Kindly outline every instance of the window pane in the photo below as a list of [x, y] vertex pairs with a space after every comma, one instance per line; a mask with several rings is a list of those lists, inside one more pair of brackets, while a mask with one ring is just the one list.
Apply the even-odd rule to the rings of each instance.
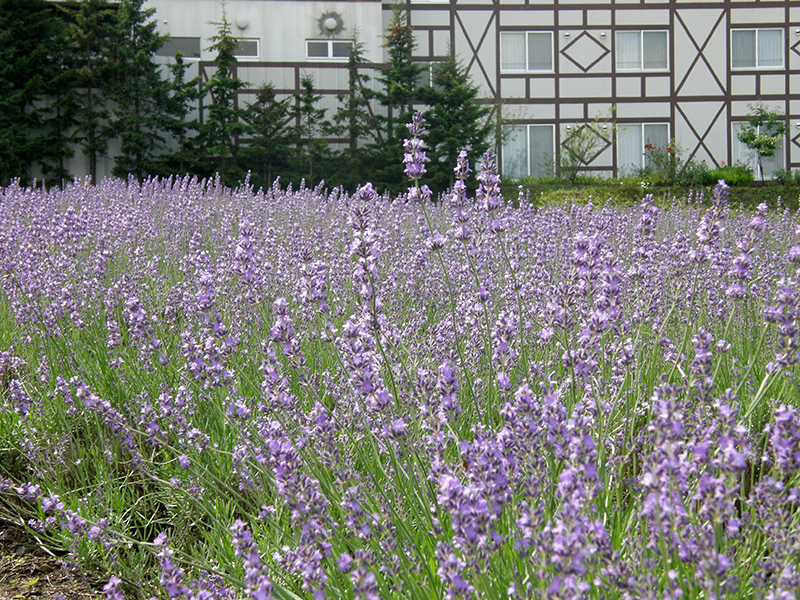
[[663, 31], [655, 32], [645, 31], [643, 34], [643, 69], [667, 69], [667, 33]]
[[782, 38], [783, 38], [782, 30], [770, 29], [768, 30], [758, 30], [757, 35], [757, 43], [758, 67], [763, 67], [782, 66], [783, 62], [782, 58], [783, 50]]
[[329, 58], [329, 45], [327, 41], [307, 41], [307, 56], [310, 58]]
[[501, 33], [501, 71], [522, 71], [526, 70], [525, 42], [525, 33]]
[[352, 47], [352, 42], [348, 41], [332, 41], [332, 56], [335, 58], [349, 58]]
[[505, 137], [503, 143], [503, 177], [506, 179], [518, 179], [528, 175], [527, 136], [527, 128], [524, 126], [504, 126], [503, 129]]
[[184, 57], [196, 58], [200, 58], [200, 38], [184, 37], [170, 37], [159, 50], [154, 53], [158, 56], [174, 57], [179, 51]]
[[531, 176], [539, 177], [546, 176], [551, 176], [554, 174], [553, 137], [553, 127], [548, 125], [533, 125], [529, 127], [530, 149], [530, 168]]
[[[659, 148], [663, 149], [669, 146], [668, 125], [664, 124], [646, 124], [643, 126], [644, 130], [644, 139], [645, 149], [648, 145], [654, 148]], [[646, 168], [648, 165], [646, 159], [643, 164]], [[645, 160], [646, 158], [646, 154], [644, 154]]]
[[640, 32], [636, 32], [618, 32], [616, 36], [616, 55], [617, 59], [616, 64], [618, 69], [642, 69], [641, 57]]
[[618, 168], [620, 175], [630, 175], [642, 167], [643, 158], [642, 127], [640, 124], [630, 124], [619, 127], [618, 146]]
[[771, 179], [776, 171], [784, 168], [784, 155], [783, 140], [778, 142], [774, 155], [770, 157], [762, 157], [763, 177], [765, 179]]
[[527, 34], [528, 36], [528, 70], [532, 71], [539, 70], [552, 70], [552, 38], [550, 33], [546, 32], [531, 32]]
[[258, 42], [255, 40], [239, 40], [236, 48], [234, 53], [237, 56], [258, 57]]
[[757, 168], [757, 159], [754, 152], [738, 139], [738, 134], [745, 124], [743, 123], [732, 123], [732, 132], [731, 145], [732, 151], [731, 162], [733, 166], [739, 163], [746, 165], [756, 172]]
[[732, 55], [732, 68], [747, 68], [756, 66], [755, 58], [756, 54], [755, 30], [734, 30], [731, 37]]

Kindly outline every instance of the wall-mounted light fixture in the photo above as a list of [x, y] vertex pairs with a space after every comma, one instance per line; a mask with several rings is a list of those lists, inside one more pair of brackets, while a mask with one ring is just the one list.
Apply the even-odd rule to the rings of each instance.
[[564, 36], [565, 38], [569, 38], [570, 37], [570, 33], [569, 32], [565, 32]]
[[606, 35], [605, 32], [601, 32], [600, 35], [601, 38], [605, 38]]
[[245, 17], [239, 17], [236, 21], [236, 26], [241, 30], [242, 30], [246, 29], [249, 25], [249, 20]]

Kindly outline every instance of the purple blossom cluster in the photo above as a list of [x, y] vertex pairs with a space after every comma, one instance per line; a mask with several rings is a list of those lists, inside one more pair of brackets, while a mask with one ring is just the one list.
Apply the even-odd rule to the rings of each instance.
[[0, 190], [0, 308], [12, 318], [0, 330], [0, 428], [24, 465], [0, 482], [2, 504], [75, 554], [104, 556], [109, 569], [106, 598], [123, 598], [124, 565], [149, 551], [155, 576], [141, 585], [164, 598], [486, 598], [791, 598], [800, 584], [800, 366], [800, 216], [784, 210], [733, 211], [721, 181], [705, 206], [696, 201], [664, 205], [647, 195], [638, 207], [593, 204], [511, 208], [501, 194], [496, 157], [488, 151], [479, 167], [477, 195], [469, 197], [467, 154], [459, 155], [453, 191], [434, 204], [425, 185], [424, 119], [413, 118], [403, 165], [414, 186], [398, 199], [380, 195], [368, 184], [351, 195], [340, 189], [224, 189], [216, 181], [179, 178], [67, 186], [62, 192], [11, 186]]

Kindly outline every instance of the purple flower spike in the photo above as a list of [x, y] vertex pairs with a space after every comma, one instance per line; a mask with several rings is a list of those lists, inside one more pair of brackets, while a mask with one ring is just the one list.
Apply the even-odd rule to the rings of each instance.
[[120, 591], [119, 586], [122, 582], [117, 576], [112, 576], [102, 590], [105, 592], [107, 600], [124, 600], [124, 597], [121, 590]]
[[425, 144], [420, 136], [424, 134], [426, 124], [421, 112], [417, 111], [412, 118], [411, 123], [407, 124], [409, 131], [413, 137], [410, 139], [405, 139], [403, 144], [405, 151], [403, 162], [405, 166], [405, 174], [410, 178], [416, 182], [427, 172], [424, 163], [430, 160], [426, 155], [424, 149]]
[[502, 199], [500, 193], [498, 170], [496, 157], [493, 151], [490, 149], [483, 154], [482, 160], [481, 173], [477, 176], [480, 183], [476, 195], [479, 205], [479, 209], [485, 212], [490, 212], [500, 207], [502, 203]]

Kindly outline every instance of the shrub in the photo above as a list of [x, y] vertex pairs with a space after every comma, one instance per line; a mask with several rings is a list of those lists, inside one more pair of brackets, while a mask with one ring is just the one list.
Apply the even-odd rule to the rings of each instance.
[[739, 186], [751, 184], [754, 180], [754, 175], [752, 169], [742, 164], [737, 164], [732, 166], [726, 165], [709, 171], [707, 180], [704, 182], [709, 185], [720, 180], [724, 180], [729, 186]]

